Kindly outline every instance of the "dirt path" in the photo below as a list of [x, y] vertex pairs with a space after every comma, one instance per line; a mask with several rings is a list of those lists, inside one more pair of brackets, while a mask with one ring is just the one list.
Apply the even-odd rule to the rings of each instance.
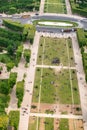
[[41, 118], [40, 121], [40, 126], [39, 130], [45, 130], [45, 126], [44, 121], [45, 123], [45, 118]]

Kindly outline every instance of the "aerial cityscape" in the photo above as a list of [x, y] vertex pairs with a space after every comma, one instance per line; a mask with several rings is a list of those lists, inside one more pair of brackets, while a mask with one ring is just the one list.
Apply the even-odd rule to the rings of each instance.
[[0, 130], [87, 130], [87, 0], [0, 0]]

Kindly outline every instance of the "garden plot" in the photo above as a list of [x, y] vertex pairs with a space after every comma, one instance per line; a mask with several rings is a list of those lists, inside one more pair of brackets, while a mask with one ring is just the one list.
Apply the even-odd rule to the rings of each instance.
[[69, 66], [67, 65], [74, 66], [74, 59], [72, 46], [72, 42], [70, 38], [67, 39], [63, 38], [53, 38], [41, 37], [39, 47], [38, 55], [37, 64], [40, 65], [44, 64], [45, 65], [51, 65], [56, 66], [57, 64], [57, 66], [62, 64], [64, 66]]
[[37, 118], [38, 118], [38, 130], [83, 130], [83, 124], [82, 120], [67, 119], [62, 119], [48, 118], [43, 118], [35, 117], [30, 117], [29, 122], [29, 130], [36, 130], [37, 126]]
[[[70, 71], [67, 69], [62, 69], [58, 70], [60, 69], [43, 68], [37, 68], [36, 71], [35, 81], [34, 85], [33, 102], [37, 102], [38, 103], [40, 97], [40, 103], [47, 103], [56, 104], [54, 103], [59, 104], [80, 104], [79, 94], [78, 89], [78, 84], [75, 70], [70, 70]], [[72, 78], [70, 80], [70, 73]], [[42, 72], [42, 76], [41, 74]]]

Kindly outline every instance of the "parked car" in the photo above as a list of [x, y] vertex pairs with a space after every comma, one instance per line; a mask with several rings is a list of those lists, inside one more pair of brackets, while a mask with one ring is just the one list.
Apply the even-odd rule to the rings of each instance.
[[39, 13], [35, 13], [35, 15], [39, 15]]

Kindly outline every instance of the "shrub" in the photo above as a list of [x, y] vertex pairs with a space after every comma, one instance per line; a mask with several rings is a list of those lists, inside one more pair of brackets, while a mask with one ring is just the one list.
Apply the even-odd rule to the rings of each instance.
[[18, 82], [17, 81], [16, 90], [16, 95], [18, 99], [18, 106], [19, 108], [23, 99], [24, 93], [24, 81], [23, 80]]
[[6, 79], [2, 80], [0, 80], [0, 93], [8, 95], [9, 91], [8, 80]]
[[17, 64], [19, 62], [22, 54], [23, 49], [23, 45], [20, 45], [16, 51], [16, 58]]
[[31, 45], [33, 42], [34, 37], [35, 33], [35, 27], [36, 26], [27, 24], [24, 26], [23, 35], [23, 40], [30, 40]]
[[8, 107], [8, 103], [10, 100], [10, 96], [3, 94], [0, 93], [0, 115], [5, 114], [7, 114], [5, 112], [5, 108]]
[[24, 56], [26, 60], [27, 64], [30, 60], [31, 52], [29, 49], [25, 49], [24, 52]]
[[16, 8], [15, 7], [12, 7], [9, 9], [9, 13], [12, 14], [16, 13]]
[[14, 127], [16, 129], [14, 130], [18, 130], [19, 118], [20, 114], [19, 111], [10, 111], [9, 116], [9, 125]]
[[11, 71], [10, 76], [8, 80], [8, 84], [10, 88], [13, 88], [14, 84], [15, 86], [17, 75], [17, 73], [13, 72], [12, 73]]
[[0, 130], [6, 130], [8, 125], [8, 121], [9, 121], [7, 116], [5, 114], [4, 116], [0, 116]]
[[6, 64], [7, 70], [9, 71], [13, 68], [15, 64], [12, 62], [10, 62]]

